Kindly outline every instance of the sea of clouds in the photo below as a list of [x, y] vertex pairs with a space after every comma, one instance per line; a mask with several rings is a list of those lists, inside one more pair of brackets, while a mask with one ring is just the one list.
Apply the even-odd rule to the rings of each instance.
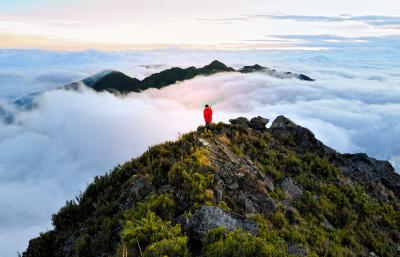
[[[365, 152], [376, 158], [389, 160], [400, 171], [400, 75], [399, 52], [392, 40], [356, 45], [336, 46], [330, 50], [318, 51], [269, 51], [253, 50], [237, 52], [171, 49], [149, 51], [101, 52], [92, 50], [81, 52], [65, 52], [30, 50], [0, 50], [0, 101], [2, 106], [12, 110], [15, 120], [12, 124], [0, 123], [0, 256], [16, 256], [16, 251], [23, 251], [30, 239], [51, 228], [51, 214], [55, 212], [68, 200], [79, 194], [94, 177], [111, 169], [116, 165], [139, 155], [151, 145], [174, 139], [181, 133], [196, 129], [202, 122], [202, 108], [207, 102], [215, 109], [215, 121], [228, 121], [231, 117], [244, 116], [249, 118], [259, 115], [272, 119], [281, 114], [312, 130], [321, 141], [341, 152]], [[300, 72], [315, 78], [316, 82], [306, 82], [293, 79], [283, 80], [256, 73], [252, 74], [224, 73], [209, 77], [200, 77], [159, 90], [153, 89], [120, 97], [107, 93], [97, 93], [90, 90], [73, 91], [51, 90], [61, 85], [78, 80], [105, 69], [116, 69], [140, 78], [172, 66], [203, 66], [216, 59], [236, 68], [257, 63], [283, 71]], [[38, 91], [46, 91], [37, 98], [39, 107], [28, 112], [13, 110], [8, 103], [27, 94]]]

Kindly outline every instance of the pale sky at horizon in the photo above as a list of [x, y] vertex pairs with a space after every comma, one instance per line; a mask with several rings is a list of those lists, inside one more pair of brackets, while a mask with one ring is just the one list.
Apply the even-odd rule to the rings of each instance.
[[90, 48], [113, 50], [138, 49], [149, 49], [175, 46], [197, 48], [238, 49], [307, 49], [303, 40], [283, 38], [279, 36], [296, 35], [325, 35], [342, 37], [353, 40], [355, 44], [359, 38], [369, 37], [400, 36], [400, 7], [396, 0], [367, 1], [357, 0], [348, 1], [340, 0], [327, 2], [314, 0], [299, 1], [287, 0], [276, 1], [250, 0], [245, 2], [236, 0], [203, 1], [185, 0], [149, 0], [145, 1], [129, 0], [116, 0], [112, 1], [100, 0], [22, 0], [4, 1], [0, 1], [0, 48], [36, 48], [70, 50], [78, 50]]

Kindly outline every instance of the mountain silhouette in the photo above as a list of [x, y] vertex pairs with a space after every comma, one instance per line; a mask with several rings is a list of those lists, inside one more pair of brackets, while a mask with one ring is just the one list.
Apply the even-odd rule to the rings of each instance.
[[293, 78], [306, 81], [312, 81], [314, 80], [304, 74], [300, 74], [288, 72], [280, 72], [266, 68], [257, 64], [253, 66], [244, 66], [243, 68], [236, 70], [219, 61], [215, 60], [209, 64], [199, 68], [193, 66], [186, 68], [173, 67], [151, 75], [145, 78], [141, 81], [135, 78], [132, 78], [118, 71], [105, 71], [94, 75], [81, 81], [82, 83], [77, 82], [61, 87], [64, 89], [77, 89], [81, 83], [95, 90], [99, 92], [104, 91], [108, 91], [112, 93], [123, 94], [134, 92], [140, 92], [150, 88], [155, 88], [159, 89], [176, 83], [182, 81], [192, 79], [197, 76], [207, 76], [224, 72], [238, 72], [243, 73], [262, 72], [271, 76], [283, 79], [288, 79]]

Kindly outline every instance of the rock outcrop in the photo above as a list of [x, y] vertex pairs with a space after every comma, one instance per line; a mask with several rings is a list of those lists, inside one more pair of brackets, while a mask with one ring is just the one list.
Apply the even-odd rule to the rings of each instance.
[[247, 118], [243, 117], [239, 117], [234, 119], [230, 119], [229, 122], [233, 125], [235, 125], [240, 128], [244, 129], [248, 128], [252, 128], [258, 130], [265, 130], [266, 128], [267, 123], [268, 125], [269, 120], [260, 116], [258, 116], [253, 118], [249, 121]]
[[295, 198], [299, 196], [303, 193], [303, 191], [296, 181], [292, 178], [285, 178], [281, 183], [281, 185], [280, 185], [283, 191], [286, 192], [291, 199]]
[[251, 123], [252, 128], [261, 130], [266, 129], [266, 126], [269, 121], [269, 120], [260, 116], [256, 116], [258, 117], [255, 117], [250, 120], [250, 125]]
[[229, 213], [224, 211], [220, 208], [213, 206], [203, 206], [194, 212], [188, 224], [186, 227], [191, 235], [192, 239], [203, 241], [208, 231], [220, 227], [222, 227], [230, 231], [233, 231], [237, 229], [241, 229], [254, 235], [258, 235], [259, 232], [257, 223], [253, 220], [247, 218], [241, 217], [236, 217]]
[[251, 127], [251, 123], [250, 122], [247, 118], [243, 117], [237, 117], [239, 118], [231, 119], [228, 121], [233, 125], [235, 125], [242, 128], [247, 128]]

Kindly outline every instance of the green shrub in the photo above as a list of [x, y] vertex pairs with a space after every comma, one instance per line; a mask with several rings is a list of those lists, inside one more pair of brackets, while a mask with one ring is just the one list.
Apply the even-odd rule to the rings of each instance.
[[67, 201], [65, 206], [60, 209], [58, 213], [53, 215], [52, 217], [52, 221], [55, 228], [61, 230], [67, 230], [76, 228], [77, 224], [80, 219], [80, 209], [78, 205], [77, 205], [75, 201]]
[[176, 237], [169, 239], [164, 239], [155, 243], [154, 243], [147, 247], [143, 253], [143, 257], [166, 257], [164, 256], [171, 257], [186, 257], [190, 256], [189, 251], [187, 246], [188, 240], [189, 239], [185, 236], [181, 237]]
[[309, 166], [309, 170], [315, 175], [327, 178], [334, 178], [338, 177], [339, 173], [338, 169], [325, 158], [323, 158], [314, 153], [309, 153], [303, 156], [305, 164], [306, 162]]
[[170, 220], [173, 218], [174, 214], [175, 201], [174, 201], [173, 197], [170, 193], [167, 193], [163, 194], [154, 194], [149, 197], [146, 201], [139, 203], [137, 207], [134, 211], [134, 215], [137, 217], [141, 217], [145, 216], [149, 211], [153, 212], [160, 217], [165, 220]]
[[294, 176], [302, 173], [303, 171], [303, 163], [302, 161], [294, 152], [290, 151], [286, 154], [285, 154], [281, 162], [282, 169], [286, 172]]
[[204, 240], [204, 244], [207, 245], [212, 244], [218, 241], [223, 240], [227, 237], [226, 236], [231, 232], [224, 227], [219, 227], [209, 230]]
[[244, 154], [240, 148], [236, 145], [232, 144], [231, 146], [230, 144], [230, 150], [236, 155], [240, 157], [244, 155]]
[[207, 198], [206, 189], [211, 183], [213, 177], [209, 162], [207, 156], [207, 151], [204, 149], [197, 149], [188, 157], [180, 161], [176, 162], [172, 167], [168, 173], [168, 179], [170, 184], [181, 190], [185, 194], [186, 200], [192, 203], [198, 204], [203, 203]]
[[271, 256], [277, 257], [282, 256], [286, 256], [286, 248], [277, 247], [276, 245], [269, 243], [265, 240], [261, 238], [254, 236], [249, 233], [245, 233], [239, 230], [225, 235], [218, 233], [216, 235], [221, 237], [219, 240], [213, 243], [209, 244], [204, 247], [204, 256], [207, 257], [266, 257]]
[[271, 218], [271, 220], [274, 226], [278, 228], [282, 228], [283, 226], [287, 225], [287, 219], [286, 221], [285, 215], [282, 209], [277, 209], [274, 213]]
[[128, 219], [125, 224], [123, 231], [121, 233], [121, 238], [123, 242], [127, 245], [136, 248], [138, 244], [143, 249], [149, 245], [164, 239], [171, 239], [175, 237], [179, 237], [181, 233], [180, 225], [171, 226], [171, 222], [164, 221], [153, 212], [148, 212], [145, 217], [137, 220], [132, 220]]

